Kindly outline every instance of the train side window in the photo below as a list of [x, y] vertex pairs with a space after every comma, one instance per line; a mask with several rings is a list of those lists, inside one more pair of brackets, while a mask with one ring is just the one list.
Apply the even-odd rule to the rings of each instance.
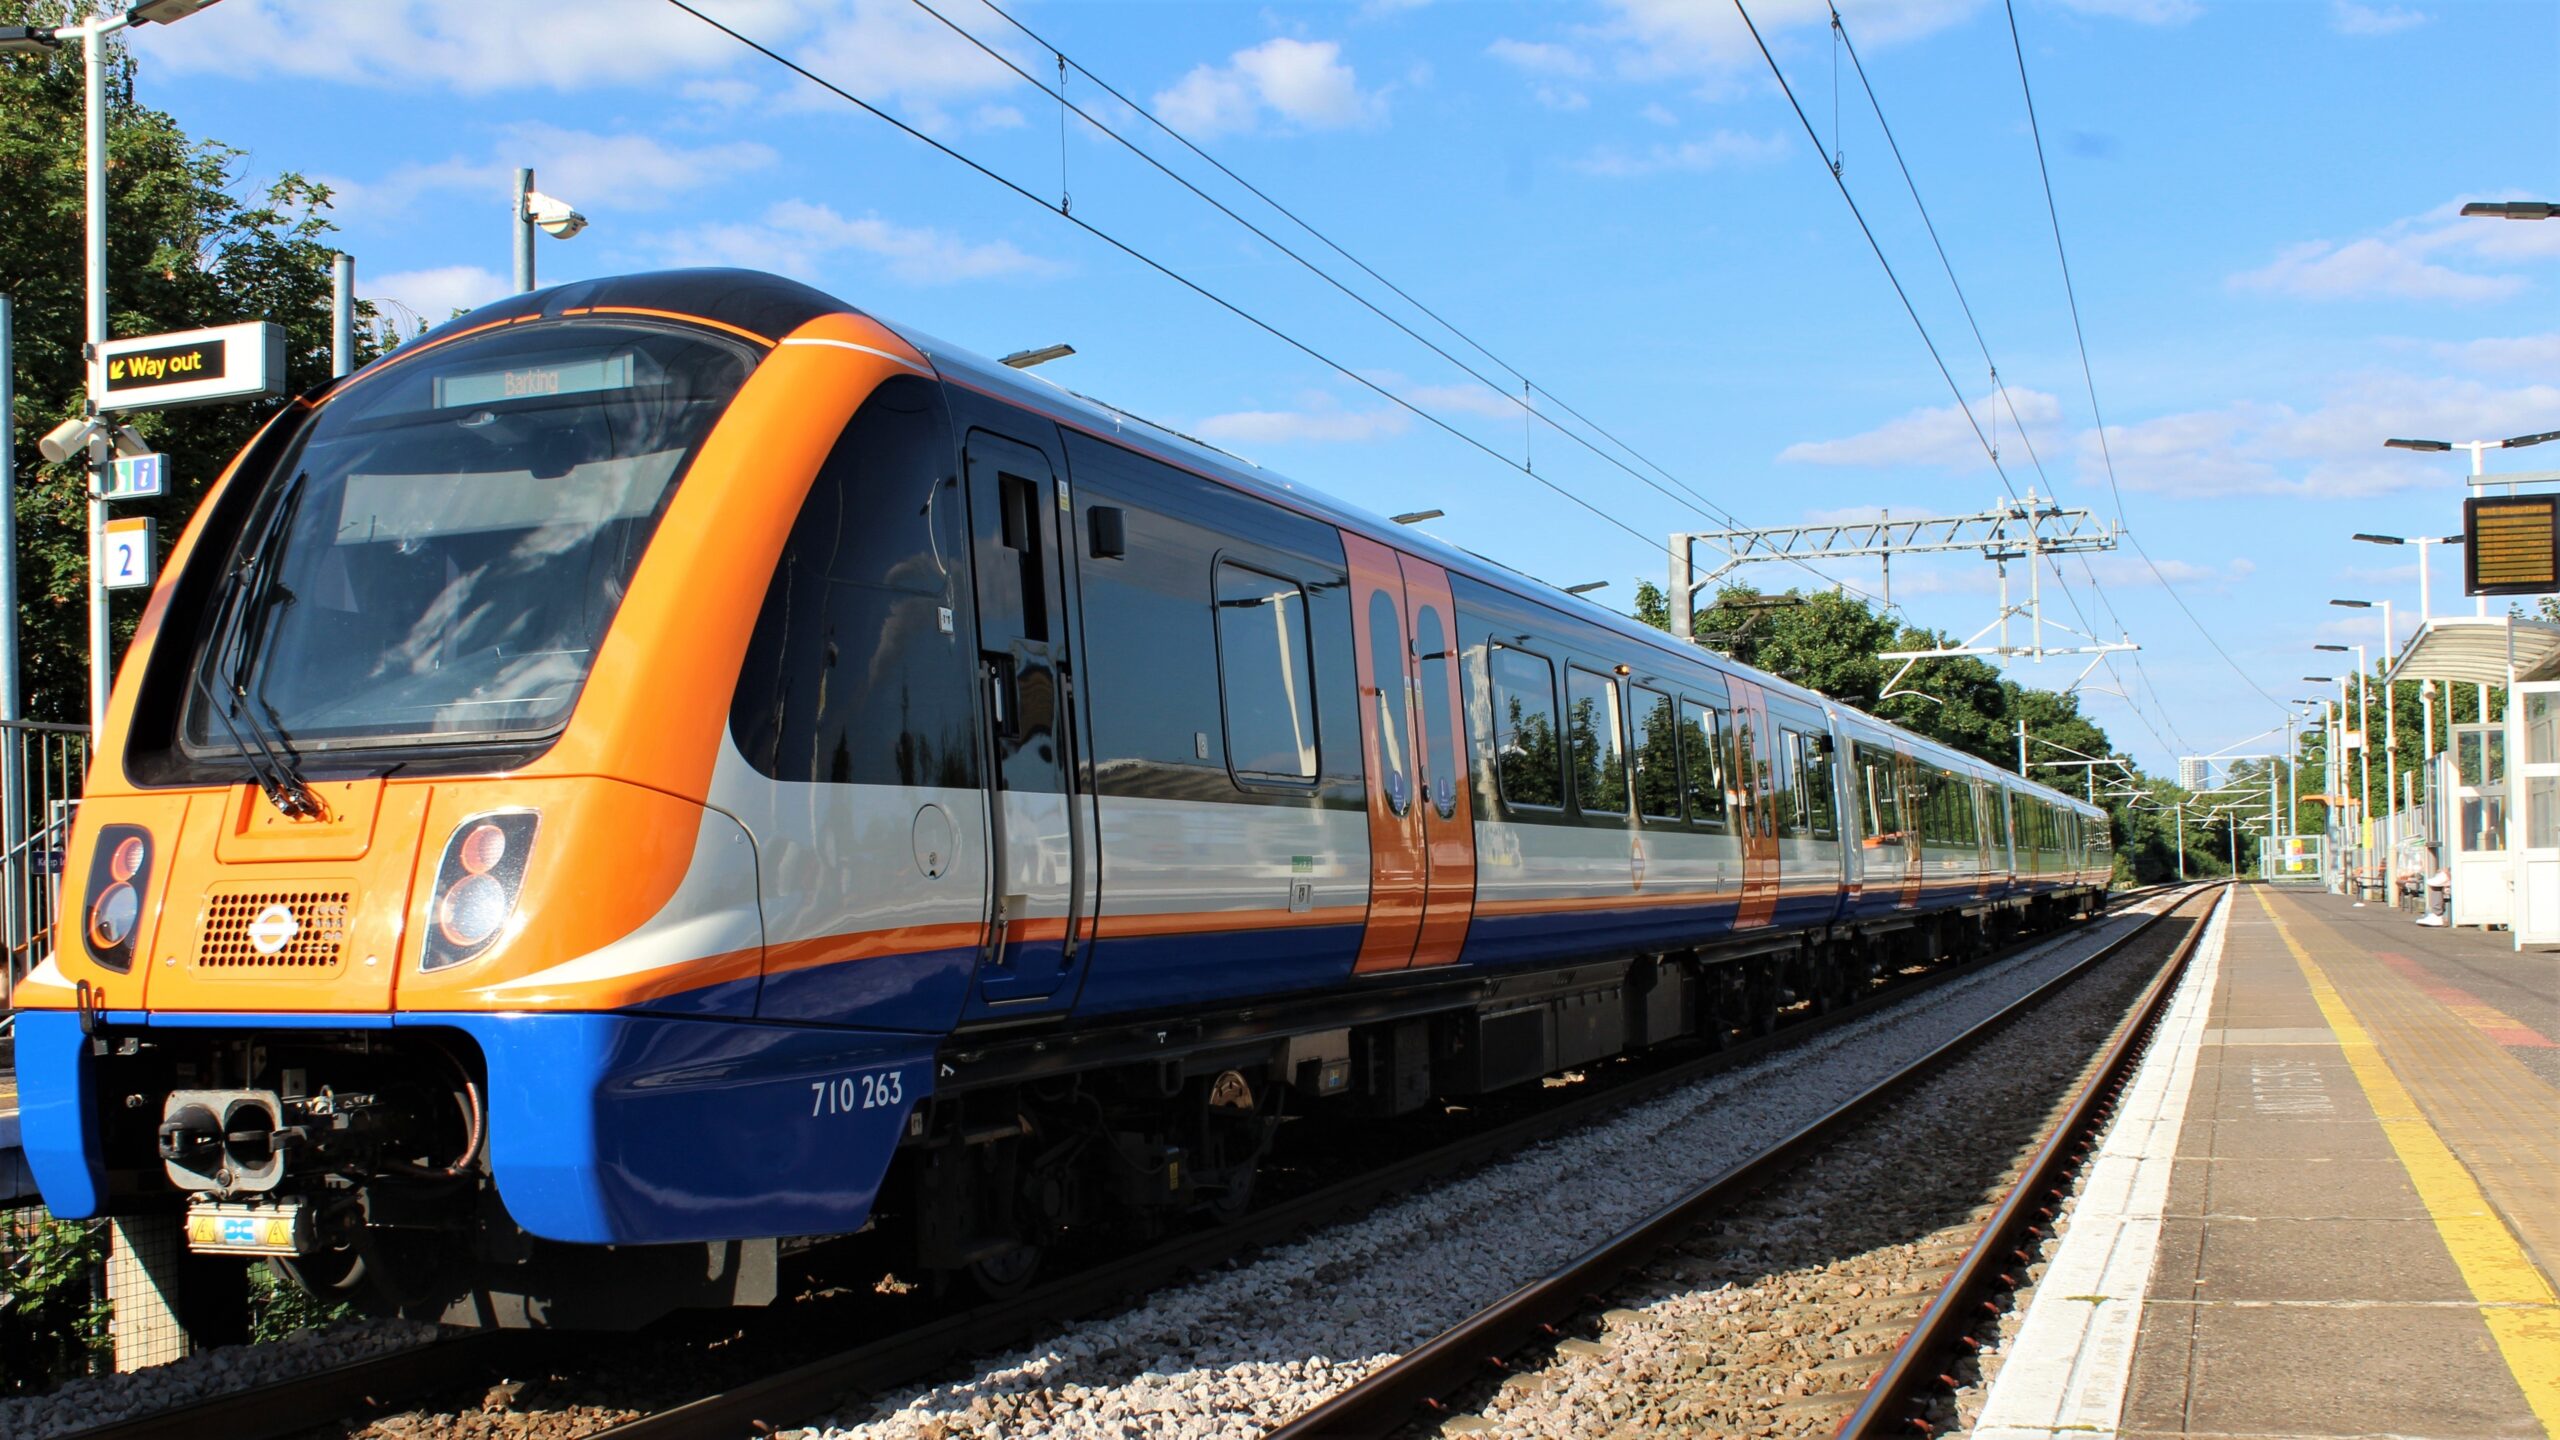
[[1552, 663], [1541, 655], [1498, 643], [1490, 648], [1489, 665], [1494, 694], [1494, 746], [1501, 797], [1509, 806], [1554, 810], [1563, 806], [1562, 758], [1558, 744]]
[[1793, 801], [1791, 812], [1793, 827], [1800, 831], [1809, 828], [1808, 795], [1804, 782], [1806, 760], [1805, 756], [1806, 746], [1804, 733], [1791, 729], [1780, 731], [1780, 758], [1785, 778], [1792, 783]]
[[1620, 697], [1615, 679], [1569, 665], [1567, 701], [1575, 804], [1584, 815], [1624, 818], [1628, 809], [1628, 788]]
[[1720, 830], [1726, 827], [1728, 802], [1725, 757], [1727, 753], [1720, 720], [1720, 712], [1685, 698], [1680, 704], [1679, 745], [1690, 820], [1705, 829]]
[[1829, 736], [1809, 733], [1804, 736], [1803, 792], [1806, 799], [1811, 835], [1818, 840], [1835, 840], [1838, 834], [1833, 777], [1832, 743]]
[[1318, 773], [1306, 595], [1296, 583], [1222, 560], [1216, 566], [1215, 585], [1221, 692], [1229, 766], [1238, 782], [1308, 784]]
[[1422, 695], [1422, 745], [1424, 789], [1441, 818], [1454, 818], [1463, 771], [1458, 758], [1462, 747], [1450, 702], [1451, 670], [1455, 657], [1437, 606], [1422, 603], [1416, 610], [1414, 629], [1417, 644]]
[[[1796, 813], [1798, 803], [1793, 766], [1784, 743], [1790, 732], [1780, 731], [1760, 737], [1761, 743], [1752, 747], [1746, 766], [1755, 783], [1758, 794], [1766, 797], [1766, 809], [1760, 812], [1768, 821], [1771, 836], [1782, 839], [1792, 838], [1799, 828]], [[1746, 738], [1751, 730], [1745, 727]]]
[[1666, 694], [1638, 685], [1632, 689], [1631, 720], [1636, 794], [1639, 812], [1645, 819], [1678, 822], [1682, 816], [1682, 793], [1680, 780], [1681, 734], [1673, 702]]
[[1406, 646], [1402, 622], [1392, 595], [1384, 588], [1372, 591], [1368, 616], [1373, 685], [1364, 692], [1364, 701], [1373, 708], [1380, 749], [1380, 786], [1393, 813], [1400, 816], [1408, 812], [1412, 796], [1411, 738], [1408, 733], [1410, 710], [1406, 680]]
[[932, 382], [902, 376], [884, 383], [854, 413], [813, 481], [783, 549], [744, 653], [730, 712], [731, 735], [742, 757], [762, 776], [790, 783], [972, 787], [978, 783], [972, 668], [948, 619], [963, 602], [944, 558], [967, 554], [964, 508], [941, 398]]

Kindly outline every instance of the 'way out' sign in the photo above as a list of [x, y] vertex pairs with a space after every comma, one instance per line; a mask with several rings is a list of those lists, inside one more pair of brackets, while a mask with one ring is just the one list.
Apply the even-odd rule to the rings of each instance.
[[108, 340], [101, 346], [90, 389], [100, 411], [160, 409], [279, 394], [284, 387], [284, 328], [273, 322], [251, 322], [200, 330]]

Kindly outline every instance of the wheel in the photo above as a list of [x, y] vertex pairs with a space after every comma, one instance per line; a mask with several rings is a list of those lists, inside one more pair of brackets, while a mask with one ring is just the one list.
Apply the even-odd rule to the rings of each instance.
[[1041, 1267], [1045, 1253], [1034, 1246], [1015, 1244], [995, 1254], [969, 1263], [963, 1272], [971, 1285], [989, 1300], [1005, 1300], [1013, 1298], [1028, 1289]]

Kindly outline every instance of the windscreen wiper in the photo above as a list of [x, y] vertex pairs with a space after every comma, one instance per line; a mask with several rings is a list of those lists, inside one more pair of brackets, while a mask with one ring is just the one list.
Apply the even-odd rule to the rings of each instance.
[[221, 722], [269, 803], [288, 819], [320, 818], [326, 809], [295, 766], [281, 733], [272, 733], [250, 704], [249, 675], [263, 639], [259, 633], [275, 590], [273, 571], [285, 536], [299, 505], [308, 471], [297, 471], [270, 507], [266, 523], [237, 570], [215, 631], [223, 653], [229, 697], [217, 697], [203, 670], [196, 677], [196, 686]]

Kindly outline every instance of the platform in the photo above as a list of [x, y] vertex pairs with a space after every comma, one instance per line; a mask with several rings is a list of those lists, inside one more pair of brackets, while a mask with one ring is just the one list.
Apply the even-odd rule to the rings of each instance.
[[2418, 927], [2405, 915], [2338, 897], [2248, 885], [2234, 894], [2202, 992], [2156, 1047], [1996, 1380], [1976, 1432], [1978, 1440], [2054, 1440], [2062, 1435], [2560, 1437], [2560, 957], [2560, 950], [2512, 951], [2505, 936]]

